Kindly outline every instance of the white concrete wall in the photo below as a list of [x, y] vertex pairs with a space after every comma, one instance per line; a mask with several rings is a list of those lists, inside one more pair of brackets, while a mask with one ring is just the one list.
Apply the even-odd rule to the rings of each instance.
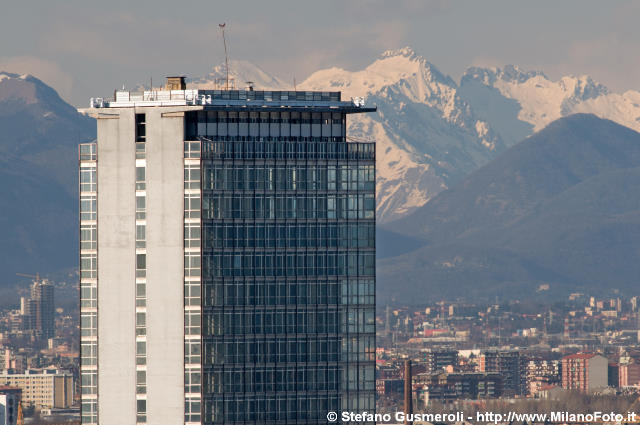
[[136, 420], [135, 375], [135, 125], [133, 109], [108, 110], [109, 114], [119, 114], [119, 118], [98, 118], [98, 163], [97, 167], [98, 189], [98, 385], [99, 424], [104, 425], [134, 425]]
[[588, 371], [587, 370], [588, 376], [587, 389], [590, 391], [605, 388], [608, 386], [608, 360], [604, 356], [597, 355], [590, 359], [589, 358]]
[[146, 239], [147, 253], [147, 417], [149, 424], [177, 425], [184, 423], [184, 238], [184, 162], [183, 158], [184, 124], [183, 112], [171, 113], [169, 108], [139, 108], [138, 112], [146, 112], [147, 214]]

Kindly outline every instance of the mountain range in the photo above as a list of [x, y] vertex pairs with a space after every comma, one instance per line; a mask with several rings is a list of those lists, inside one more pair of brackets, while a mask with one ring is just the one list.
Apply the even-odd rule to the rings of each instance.
[[[640, 269], [638, 240], [640, 235], [640, 133], [590, 114], [576, 114], [556, 120], [540, 131], [514, 146], [407, 216], [382, 227], [396, 236], [405, 235], [415, 246], [407, 252], [392, 252], [378, 262], [379, 300], [409, 301], [426, 295], [451, 298], [464, 294], [469, 297], [491, 299], [498, 294], [504, 297], [533, 296], [540, 285], [548, 285], [550, 295], [586, 290], [611, 294], [614, 289], [636, 291]], [[384, 245], [388, 236], [384, 235], [377, 241]]]
[[0, 217], [0, 284], [15, 281], [17, 272], [33, 274], [58, 270], [76, 265], [78, 260], [77, 247], [77, 155], [78, 143], [95, 137], [95, 121], [80, 114], [75, 108], [63, 101], [53, 89], [34, 77], [0, 72], [0, 198], [2, 202], [2, 213]]
[[[525, 71], [514, 65], [488, 68], [471, 67], [465, 70], [459, 84], [410, 48], [387, 51], [362, 70], [350, 71], [336, 67], [317, 71], [297, 85], [297, 89], [342, 91], [344, 99], [363, 95], [368, 103], [378, 106], [377, 114], [358, 114], [351, 116], [349, 133], [357, 138], [376, 141], [377, 147], [377, 216], [379, 223], [389, 222], [408, 214], [505, 150], [559, 118], [577, 113], [591, 113], [640, 131], [640, 92], [631, 90], [621, 94], [614, 93], [588, 76], [565, 76], [555, 81], [540, 71]], [[257, 89], [292, 89], [291, 85], [246, 61], [230, 61], [229, 73], [241, 87], [247, 81], [252, 81]], [[209, 75], [191, 80], [198, 87], [213, 87], [215, 80], [225, 77], [225, 66], [216, 66]]]
[[[380, 262], [381, 289], [388, 270], [392, 270], [391, 257], [403, 260], [396, 263], [411, 267], [408, 257], [443, 244], [443, 240], [432, 241], [433, 234], [406, 231], [409, 222], [417, 216], [427, 224], [431, 201], [460, 186], [470, 174], [501, 158], [516, 146], [529, 143], [535, 135], [557, 119], [577, 113], [590, 113], [640, 131], [640, 92], [613, 93], [587, 76], [566, 76], [554, 81], [540, 71], [525, 71], [511, 65], [500, 68], [468, 68], [458, 83], [409, 48], [385, 52], [366, 68], [352, 71], [336, 68], [317, 71], [296, 85], [296, 89], [343, 91], [343, 99], [364, 95], [368, 104], [377, 106], [377, 113], [351, 115], [348, 133], [355, 138], [375, 141], [377, 145], [377, 214], [379, 225], [379, 257], [388, 257]], [[52, 89], [32, 76], [0, 73], [0, 152], [3, 162], [0, 188], [6, 204], [4, 213], [0, 218], [0, 231], [7, 235], [0, 244], [4, 257], [1, 261], [0, 282], [8, 279], [17, 271], [27, 272], [74, 266], [77, 262], [77, 200], [76, 152], [77, 143], [95, 138], [95, 123], [64, 102]], [[292, 85], [246, 61], [230, 61], [229, 73], [240, 87], [250, 80], [256, 89], [293, 89]], [[191, 87], [210, 88], [227, 73], [224, 66], [217, 66], [207, 75], [189, 80]], [[564, 155], [581, 155], [579, 150]]]

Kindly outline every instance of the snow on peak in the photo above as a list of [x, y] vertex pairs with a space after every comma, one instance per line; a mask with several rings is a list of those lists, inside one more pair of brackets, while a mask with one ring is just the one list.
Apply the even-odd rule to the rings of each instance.
[[559, 82], [560, 87], [568, 93], [571, 93], [571, 97], [581, 100], [585, 100], [595, 98], [599, 96], [609, 94], [609, 91], [607, 87], [595, 81], [588, 75], [583, 75], [578, 77], [568, 76], [563, 77]]
[[409, 46], [401, 49], [386, 51], [376, 60], [364, 69], [357, 71], [349, 71], [335, 67], [318, 71], [309, 76], [300, 86], [306, 89], [323, 91], [328, 90], [339, 90], [343, 92], [344, 97], [364, 96], [377, 93], [386, 87], [396, 84], [403, 83], [412, 90], [410, 97], [416, 101], [424, 101], [426, 86], [443, 85], [455, 88], [456, 84], [452, 79], [444, 75], [424, 58], [417, 55]]
[[405, 47], [398, 49], [387, 50], [380, 55], [381, 58], [400, 56], [406, 57], [412, 59], [423, 59], [418, 56], [412, 48], [406, 45]]
[[519, 83], [523, 83], [533, 78], [540, 76], [546, 79], [547, 78], [543, 72], [539, 71], [524, 71], [518, 66], [509, 64], [504, 66], [503, 68], [493, 67], [471, 67], [466, 70], [462, 78], [462, 83], [469, 79], [479, 81], [486, 85], [492, 85], [498, 80]]
[[579, 112], [593, 113], [601, 117], [610, 119], [640, 131], [640, 107], [635, 106], [632, 99], [638, 92], [628, 92], [622, 95], [610, 93], [607, 87], [595, 81], [587, 75], [577, 76], [565, 76], [555, 82], [539, 71], [524, 71], [516, 66], [508, 65], [502, 68], [484, 68], [472, 67], [466, 71], [461, 81], [461, 86], [473, 81], [498, 90], [502, 96], [517, 101], [520, 107], [518, 119], [532, 125], [534, 131], [539, 131], [551, 122], [564, 116]]
[[[229, 77], [234, 79], [236, 88], [243, 89], [246, 87], [248, 82], [252, 82], [255, 90], [288, 90], [291, 85], [276, 77], [269, 74], [257, 66], [247, 61], [239, 60], [231, 60], [229, 63]], [[214, 67], [208, 75], [202, 78], [192, 80], [190, 83], [194, 88], [209, 89], [213, 88], [217, 80], [223, 80], [226, 76], [226, 69], [224, 63]]]
[[0, 81], [4, 80], [8, 80], [16, 78], [19, 78], [19, 75], [17, 74], [12, 73], [4, 71], [0, 71]]

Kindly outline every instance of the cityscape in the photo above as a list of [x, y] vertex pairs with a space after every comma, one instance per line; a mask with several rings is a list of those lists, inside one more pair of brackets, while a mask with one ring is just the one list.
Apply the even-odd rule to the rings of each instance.
[[[508, 302], [475, 304], [467, 302], [443, 301], [421, 306], [380, 305], [376, 311], [375, 389], [377, 413], [404, 411], [405, 363], [411, 362], [411, 396], [413, 412], [456, 411], [474, 412], [489, 405], [495, 412], [501, 412], [500, 400], [528, 408], [555, 403], [558, 410], [578, 413], [583, 405], [575, 400], [589, 396], [591, 403], [609, 403], [633, 411], [640, 392], [639, 297], [599, 298], [582, 293], [574, 293], [565, 299], [547, 303], [541, 301], [513, 300]], [[30, 297], [21, 297], [21, 308], [5, 308], [0, 313], [1, 350], [0, 355], [0, 393], [10, 397], [13, 388], [20, 388], [24, 418], [41, 421], [32, 423], [72, 423], [78, 417], [81, 385], [79, 339], [80, 324], [77, 313], [51, 310], [46, 305], [54, 292], [41, 287], [55, 287], [45, 279], [38, 277], [31, 289]], [[41, 319], [33, 320], [34, 311], [45, 310]]]
[[611, 4], [589, 0], [557, 2], [367, 0], [312, 2], [176, 3], [143, 0], [126, 5], [72, 1], [56, 4], [38, 0], [10, 5], [0, 17], [0, 393], [0, 425], [468, 425], [629, 424], [640, 423], [640, 81], [637, 58], [639, 6], [629, 0]]

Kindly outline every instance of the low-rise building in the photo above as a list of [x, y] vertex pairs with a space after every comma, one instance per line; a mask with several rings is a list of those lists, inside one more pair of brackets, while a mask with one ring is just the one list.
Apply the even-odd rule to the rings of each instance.
[[395, 394], [402, 395], [404, 392], [404, 379], [395, 379], [391, 378], [389, 379], [380, 379], [376, 380], [376, 392], [380, 395], [388, 395]]
[[537, 359], [532, 359], [528, 361], [526, 369], [526, 378], [528, 395], [535, 396], [543, 387], [547, 387], [551, 385], [560, 384], [561, 380], [561, 361], [557, 360]]
[[73, 375], [54, 369], [47, 369], [43, 370], [28, 370], [24, 373], [18, 374], [3, 372], [0, 376], [0, 385], [8, 385], [22, 389], [22, 399], [24, 403], [32, 405], [39, 408], [66, 408], [71, 406], [73, 402]]
[[416, 397], [418, 401], [417, 405], [428, 406], [430, 400], [436, 400], [442, 402], [449, 402], [460, 399], [477, 399], [496, 398], [502, 395], [502, 377], [497, 373], [483, 373], [476, 372], [472, 373], [424, 373], [414, 376], [413, 381], [413, 385]]
[[451, 348], [432, 348], [424, 350], [425, 356], [425, 362], [427, 371], [432, 373], [441, 372], [446, 369], [447, 366], [451, 366], [456, 367], [458, 363], [458, 351]]

